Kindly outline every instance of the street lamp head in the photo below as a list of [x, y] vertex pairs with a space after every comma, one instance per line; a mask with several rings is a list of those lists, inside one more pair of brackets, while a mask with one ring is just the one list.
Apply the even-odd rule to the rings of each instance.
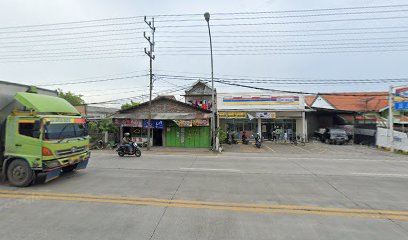
[[207, 22], [209, 22], [210, 18], [210, 14], [211, 13], [208, 12], [204, 13], [204, 17]]

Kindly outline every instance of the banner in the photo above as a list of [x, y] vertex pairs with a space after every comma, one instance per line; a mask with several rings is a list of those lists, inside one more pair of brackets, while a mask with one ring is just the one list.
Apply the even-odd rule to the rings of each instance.
[[207, 119], [195, 119], [193, 120], [192, 121], [192, 125], [195, 126], [209, 126], [209, 120]]
[[274, 112], [257, 112], [256, 114], [256, 118], [269, 119], [277, 118], [276, 117], [276, 113]]
[[193, 120], [172, 120], [180, 127], [191, 127], [193, 126], [192, 121]]
[[246, 113], [247, 112], [219, 112], [219, 116], [220, 118], [239, 119], [243, 119], [247, 118]]
[[401, 88], [397, 88], [395, 89], [394, 100], [394, 106], [395, 110], [403, 111], [408, 110], [408, 87], [403, 87]]

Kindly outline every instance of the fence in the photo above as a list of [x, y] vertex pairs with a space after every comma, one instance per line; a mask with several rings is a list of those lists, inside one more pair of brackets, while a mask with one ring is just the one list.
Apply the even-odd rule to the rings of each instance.
[[[408, 133], [398, 132], [400, 131], [394, 131], [394, 141], [393, 146], [395, 150], [398, 150], [408, 152]], [[389, 130], [384, 128], [378, 128], [377, 131], [376, 138], [376, 142], [377, 146], [386, 148], [390, 148], [391, 147], [389, 134]]]

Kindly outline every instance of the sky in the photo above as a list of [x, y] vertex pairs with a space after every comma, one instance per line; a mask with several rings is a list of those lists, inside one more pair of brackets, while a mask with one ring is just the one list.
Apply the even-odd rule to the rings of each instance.
[[[167, 90], [180, 90], [176, 94], [200, 77], [209, 78], [211, 73], [207, 26], [202, 14], [207, 11], [212, 14], [210, 19], [214, 52], [214, 77], [219, 78], [234, 78], [234, 83], [272, 89], [311, 92], [368, 91], [387, 91], [391, 83], [373, 84], [333, 84], [339, 79], [391, 79], [408, 77], [408, 69], [405, 65], [408, 53], [406, 44], [408, 35], [408, 7], [350, 10], [324, 10], [316, 12], [290, 12], [294, 10], [343, 8], [406, 4], [404, 0], [339, 0], [335, 1], [313, 0], [287, 0], [183, 1], [77, 0], [38, 0], [34, 1], [18, 0], [1, 0], [0, 5], [0, 80], [40, 86], [52, 89], [58, 88], [84, 95], [86, 103], [97, 103], [115, 99], [128, 98], [113, 104], [101, 104], [116, 107], [134, 97], [143, 95], [133, 101], [147, 101], [149, 60], [143, 51], [149, 45], [143, 37], [143, 30], [149, 35], [149, 29], [141, 16], [155, 16], [155, 59], [153, 63], [153, 72], [156, 76], [153, 92], [162, 93]], [[215, 83], [218, 92], [249, 91], [255, 90]], [[84, 21], [110, 18], [127, 18], [92, 22], [28, 27], [26, 26]], [[369, 20], [318, 22], [322, 19], [382, 18]], [[275, 10], [274, 14], [224, 15], [219, 13], [266, 12]], [[110, 81], [100, 81], [77, 84], [51, 85], [60, 83], [107, 79], [122, 78]], [[358, 12], [358, 14], [323, 16], [297, 16], [305, 15]], [[260, 83], [259, 79], [281, 79], [280, 84]], [[377, 46], [386, 45], [386, 48], [366, 47], [367, 41]], [[310, 84], [310, 80], [325, 81], [326, 84]], [[238, 53], [244, 55], [218, 55], [217, 53]], [[266, 45], [276, 50], [262, 50]], [[298, 84], [299, 79], [309, 84]], [[159, 75], [177, 75], [171, 78]], [[315, 53], [297, 54], [304, 51]], [[371, 50], [371, 52], [360, 52], [360, 50]], [[378, 14], [372, 11], [385, 11]], [[351, 31], [352, 34], [340, 34]], [[334, 31], [329, 29], [344, 29]]]

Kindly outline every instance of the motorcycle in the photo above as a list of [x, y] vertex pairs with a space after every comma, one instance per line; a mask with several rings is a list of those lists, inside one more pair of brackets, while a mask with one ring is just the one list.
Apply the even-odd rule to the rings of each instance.
[[141, 152], [140, 148], [137, 143], [131, 142], [133, 143], [129, 143], [132, 145], [132, 150], [133, 151], [129, 152], [129, 149], [127, 145], [123, 145], [123, 144], [119, 146], [117, 150], [116, 150], [119, 156], [122, 157], [126, 155], [136, 155], [134, 156], [139, 157], [141, 156]]
[[259, 132], [257, 135], [256, 133], [255, 140], [255, 145], [257, 148], [261, 148], [261, 138]]
[[227, 143], [230, 145], [233, 144], [237, 144], [237, 141], [236, 141], [233, 133], [228, 133]]
[[243, 144], [248, 145], [249, 144], [249, 140], [246, 136], [242, 136], [242, 142]]

